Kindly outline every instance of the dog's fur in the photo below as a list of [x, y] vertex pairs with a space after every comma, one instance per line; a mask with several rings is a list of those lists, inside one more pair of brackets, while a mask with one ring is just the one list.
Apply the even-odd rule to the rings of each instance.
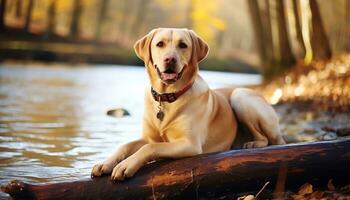
[[156, 117], [158, 110], [159, 102], [155, 101], [149, 89], [145, 94], [145, 108], [142, 134], [141, 139], [125, 144], [120, 148], [109, 158], [101, 164], [95, 165], [92, 171], [92, 176], [99, 176], [112, 173], [111, 179], [118, 180], [133, 176], [138, 169], [148, 162], [160, 158], [178, 158], [213, 152], [229, 150], [236, 136], [237, 124], [236, 115], [239, 122], [247, 126], [255, 140], [244, 144], [244, 148], [262, 147], [271, 144], [284, 144], [279, 129], [277, 116], [273, 109], [262, 97], [252, 90], [240, 88], [236, 89], [226, 88], [211, 90], [206, 83], [198, 74], [198, 63], [208, 55], [208, 45], [191, 30], [183, 29], [176, 29], [160, 28], [152, 31], [137, 42], [134, 47], [137, 55], [144, 61], [151, 85], [157, 93], [167, 93], [179, 91], [194, 80], [193, 86], [173, 103], [163, 102], [161, 107], [165, 115], [162, 121]]

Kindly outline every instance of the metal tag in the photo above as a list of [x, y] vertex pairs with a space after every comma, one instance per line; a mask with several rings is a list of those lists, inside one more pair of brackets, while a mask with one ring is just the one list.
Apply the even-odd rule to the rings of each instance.
[[161, 110], [159, 110], [156, 116], [160, 121], [162, 121], [164, 117], [164, 112]]

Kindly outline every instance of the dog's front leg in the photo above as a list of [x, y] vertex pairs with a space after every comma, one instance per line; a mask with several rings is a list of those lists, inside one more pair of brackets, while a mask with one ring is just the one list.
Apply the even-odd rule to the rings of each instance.
[[147, 143], [145, 140], [140, 139], [125, 144], [120, 147], [115, 153], [103, 162], [94, 166], [91, 173], [91, 176], [100, 176], [104, 174], [110, 174], [115, 166], [120, 162], [136, 152], [137, 151], [144, 145]]
[[160, 158], [178, 158], [191, 156], [200, 154], [202, 151], [201, 145], [187, 140], [179, 140], [175, 142], [153, 143], [147, 144], [140, 148], [137, 152], [121, 162], [115, 166], [111, 175], [111, 180], [122, 180], [126, 177], [130, 177], [134, 175], [138, 169], [139, 169], [148, 162]]

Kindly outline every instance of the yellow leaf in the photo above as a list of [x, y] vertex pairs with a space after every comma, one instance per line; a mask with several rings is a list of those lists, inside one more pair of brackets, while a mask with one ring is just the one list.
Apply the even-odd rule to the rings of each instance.
[[212, 25], [219, 30], [224, 30], [226, 29], [226, 25], [224, 21], [223, 20], [218, 18], [214, 18], [212, 21]]
[[237, 198], [237, 200], [254, 200], [255, 199], [254, 195], [245, 195], [247, 196], [242, 196]]
[[293, 195], [291, 196], [293, 200], [304, 200], [305, 199], [304, 195]]
[[298, 194], [300, 195], [311, 194], [313, 191], [313, 187], [310, 183], [306, 183], [300, 187]]

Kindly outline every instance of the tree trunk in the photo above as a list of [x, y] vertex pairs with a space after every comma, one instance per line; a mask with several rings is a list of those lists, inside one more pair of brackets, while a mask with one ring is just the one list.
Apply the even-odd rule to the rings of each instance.
[[53, 35], [55, 33], [56, 29], [57, 20], [56, 17], [56, 8], [57, 0], [52, 0], [48, 9], [47, 15], [48, 15], [47, 33], [47, 36]]
[[103, 24], [105, 20], [107, 12], [107, 7], [109, 3], [109, 0], [102, 0], [100, 4], [100, 6], [98, 18], [96, 26], [96, 30], [95, 35], [96, 40], [99, 40], [101, 35], [101, 30], [103, 26]]
[[82, 1], [80, 0], [74, 0], [73, 10], [71, 23], [70, 26], [70, 36], [73, 38], [78, 38], [78, 37], [80, 33], [79, 26], [81, 18], [82, 10]]
[[119, 26], [118, 27], [125, 33], [126, 28], [127, 30], [127, 23], [130, 19], [129, 20], [128, 13], [129, 15], [131, 11], [131, 7], [130, 2], [123, 2], [122, 10], [122, 14]]
[[330, 59], [332, 56], [332, 54], [328, 39], [325, 31], [320, 13], [316, 0], [309, 0], [312, 17], [312, 31], [310, 41], [311, 39], [311, 46], [313, 53], [313, 58], [316, 59]]
[[268, 67], [269, 63], [265, 61], [267, 61], [266, 56], [267, 58], [267, 53], [265, 48], [266, 44], [266, 42], [264, 39], [264, 33], [262, 20], [259, 9], [258, 2], [257, 0], [248, 0], [249, 14], [250, 12], [252, 27], [253, 25], [254, 34], [257, 47], [258, 53], [263, 70], [263, 74], [265, 68]]
[[24, 30], [28, 32], [30, 31], [31, 18], [34, 5], [34, 0], [29, 0], [29, 3], [27, 9], [25, 21]]
[[1, 190], [9, 194], [15, 199], [134, 199], [201, 199], [211, 197], [211, 199], [216, 195], [228, 194], [236, 196], [242, 193], [249, 192], [254, 193], [259, 190], [267, 181], [271, 182], [266, 189], [270, 195], [275, 188], [296, 189], [306, 182], [312, 183], [315, 187], [323, 187], [330, 178], [338, 185], [343, 184], [349, 184], [350, 170], [350, 139], [344, 140], [275, 146], [262, 148], [239, 150], [233, 150], [225, 152], [201, 155], [182, 159], [154, 162], [145, 166], [131, 178], [121, 182], [112, 183], [109, 176], [81, 180], [77, 181], [45, 184], [29, 184], [18, 181], [13, 181], [6, 185], [1, 186]]
[[130, 16], [129, 18], [128, 15], [131, 11], [132, 4], [132, 0], [128, 0], [130, 1], [124, 1], [120, 2], [121, 6], [121, 16], [117, 21], [116, 28], [117, 26], [117, 39], [121, 45], [123, 43], [125, 39], [125, 35], [127, 34], [127, 25], [130, 20]]
[[345, 6], [346, 11], [345, 16], [345, 25], [346, 23], [345, 30], [345, 35], [344, 39], [345, 51], [350, 52], [350, 1], [348, 0], [346, 2], [346, 8]]
[[6, 1], [8, 0], [1, 0], [0, 7], [0, 30], [4, 30], [5, 28], [5, 17], [6, 5]]
[[263, 27], [264, 31], [264, 41], [266, 41], [265, 44], [266, 58], [268, 65], [267, 67], [270, 68], [274, 66], [275, 64], [274, 46], [273, 39], [272, 30], [271, 19], [270, 8], [270, 4], [269, 0], [265, 0], [265, 11], [263, 19], [264, 25]]
[[17, 0], [16, 3], [16, 13], [15, 11], [16, 18], [21, 18], [22, 16], [22, 0]]
[[304, 58], [306, 53], [306, 49], [305, 44], [303, 38], [302, 32], [301, 19], [301, 13], [300, 0], [293, 0], [293, 8], [295, 23], [296, 36], [299, 48], [299, 56], [302, 58]]
[[279, 46], [280, 55], [279, 62], [280, 68], [276, 67], [274, 71], [271, 73], [276, 74], [278, 73], [284, 69], [289, 67], [294, 64], [295, 64], [295, 59], [291, 49], [288, 36], [285, 13], [284, 6], [284, 1], [282, 0], [276, 0], [277, 23], [278, 24]]
[[145, 19], [144, 14], [145, 13], [147, 13], [147, 10], [150, 3], [150, 0], [140, 0], [139, 4], [137, 5], [136, 10], [135, 18], [131, 24], [128, 33], [129, 33], [128, 35], [138, 36], [138, 33], [139, 29], [142, 25]]

